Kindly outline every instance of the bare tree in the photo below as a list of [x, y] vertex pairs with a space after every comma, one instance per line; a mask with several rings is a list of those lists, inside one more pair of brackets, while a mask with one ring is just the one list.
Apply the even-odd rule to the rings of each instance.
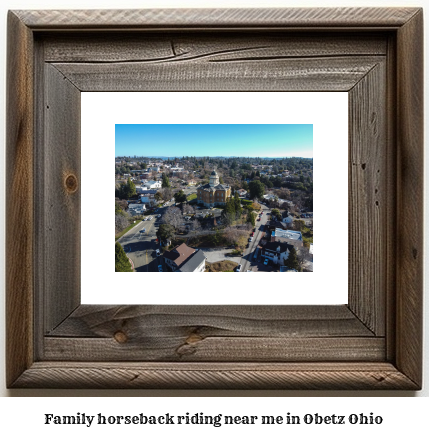
[[278, 196], [280, 199], [289, 200], [291, 199], [291, 194], [288, 188], [282, 188], [277, 191]]
[[302, 272], [302, 270], [306, 264], [310, 261], [311, 257], [307, 248], [303, 247], [302, 247], [298, 250], [297, 251], [297, 258], [299, 266], [299, 268]]
[[183, 209], [183, 214], [194, 214], [195, 212], [194, 208], [191, 205], [187, 204], [183, 204], [182, 211]]
[[196, 220], [191, 221], [190, 223], [192, 230], [192, 231], [196, 233], [201, 231], [202, 230], [202, 226], [200, 221], [196, 219]]
[[224, 213], [226, 214], [222, 214], [222, 218], [225, 225], [227, 226], [231, 226], [235, 220], [236, 219], [235, 214], [231, 213]]
[[162, 196], [162, 197], [165, 201], [170, 200], [173, 196], [173, 190], [170, 188], [164, 188], [158, 191], [159, 192], [160, 192]]
[[128, 218], [126, 216], [118, 214], [116, 214], [115, 217], [115, 233], [118, 233], [125, 229], [129, 224]]
[[303, 220], [294, 220], [293, 223], [294, 230], [298, 231], [302, 231], [302, 229], [305, 224]]
[[238, 244], [240, 240], [244, 238], [244, 242], [248, 236], [248, 233], [247, 226], [244, 226], [244, 229], [240, 228], [236, 226], [231, 226], [229, 227], [228, 227], [224, 230], [223, 235], [228, 243], [231, 244]]
[[173, 226], [174, 228], [178, 229], [183, 223], [183, 216], [181, 210], [177, 207], [171, 206], [173, 207], [169, 207], [163, 216], [162, 221], [163, 224], [169, 224]]

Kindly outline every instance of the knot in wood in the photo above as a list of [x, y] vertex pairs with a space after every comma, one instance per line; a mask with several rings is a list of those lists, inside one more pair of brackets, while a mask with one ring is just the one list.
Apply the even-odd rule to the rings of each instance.
[[71, 174], [67, 176], [65, 180], [65, 186], [68, 192], [69, 193], [73, 193], [77, 191], [78, 186], [78, 182], [76, 176], [72, 174]]
[[125, 343], [127, 340], [128, 339], [125, 333], [121, 331], [117, 331], [114, 335], [114, 339], [119, 343]]

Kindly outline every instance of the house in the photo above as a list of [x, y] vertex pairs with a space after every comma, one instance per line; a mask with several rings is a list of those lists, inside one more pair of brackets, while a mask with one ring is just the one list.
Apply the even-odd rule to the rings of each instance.
[[170, 251], [164, 252], [163, 257], [166, 265], [174, 272], [205, 272], [205, 264], [206, 258], [204, 254], [201, 250], [189, 247], [184, 243], [180, 244], [182, 245], [177, 246]]
[[140, 215], [143, 214], [146, 209], [146, 207], [144, 204], [138, 203], [133, 203], [128, 205], [128, 211], [132, 216], [136, 215]]
[[136, 192], [137, 194], [141, 194], [147, 191], [149, 189], [146, 186], [136, 185]]
[[294, 246], [285, 242], [273, 241], [267, 241], [262, 247], [262, 251], [261, 256], [267, 258], [271, 260], [276, 264], [283, 266], [285, 262], [289, 255], [290, 251]]
[[146, 193], [140, 195], [140, 199], [141, 203], [146, 205], [151, 206], [155, 205], [157, 202], [154, 196], [154, 194]]
[[247, 194], [247, 191], [243, 189], [240, 189], [236, 191], [238, 194], [240, 198], [245, 198]]
[[162, 184], [162, 182], [161, 181], [149, 180], [142, 185], [148, 189], [154, 189], [161, 188]]
[[293, 219], [290, 215], [289, 216], [287, 211], [285, 211], [282, 215], [282, 222], [286, 224], [288, 227], [292, 225], [293, 221]]
[[297, 249], [303, 247], [303, 239], [302, 235], [300, 231], [289, 230], [284, 230], [279, 228], [275, 228], [271, 233], [271, 237], [270, 241], [273, 242], [277, 241], [280, 242], [285, 242], [293, 246]]

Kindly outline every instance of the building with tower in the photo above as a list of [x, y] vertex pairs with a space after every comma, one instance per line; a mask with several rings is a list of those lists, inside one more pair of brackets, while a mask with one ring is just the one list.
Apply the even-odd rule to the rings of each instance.
[[221, 184], [219, 182], [219, 177], [216, 171], [214, 169], [210, 176], [210, 180], [208, 184], [203, 185], [197, 188], [197, 199], [198, 203], [203, 205], [206, 207], [212, 207], [220, 205], [225, 205], [227, 198], [231, 197], [231, 188], [229, 185]]

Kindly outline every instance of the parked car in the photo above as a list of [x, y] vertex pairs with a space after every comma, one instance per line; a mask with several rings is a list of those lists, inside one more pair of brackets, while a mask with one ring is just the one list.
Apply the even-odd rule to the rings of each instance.
[[155, 254], [156, 252], [156, 256], [160, 256], [160, 254], [161, 254], [159, 249], [156, 249]]
[[265, 258], [264, 263], [264, 265], [268, 265], [269, 259], [267, 258]]
[[242, 266], [241, 264], [237, 266], [235, 272], [241, 272]]
[[254, 232], [253, 233], [252, 231], [251, 236], [254, 236]]
[[159, 272], [163, 272], [163, 270], [162, 265], [158, 265], [158, 270]]
[[249, 242], [252, 242], [253, 241], [253, 237], [250, 237], [249, 240]]
[[140, 233], [145, 233], [146, 231], [146, 230], [144, 227], [141, 231], [140, 229]]

